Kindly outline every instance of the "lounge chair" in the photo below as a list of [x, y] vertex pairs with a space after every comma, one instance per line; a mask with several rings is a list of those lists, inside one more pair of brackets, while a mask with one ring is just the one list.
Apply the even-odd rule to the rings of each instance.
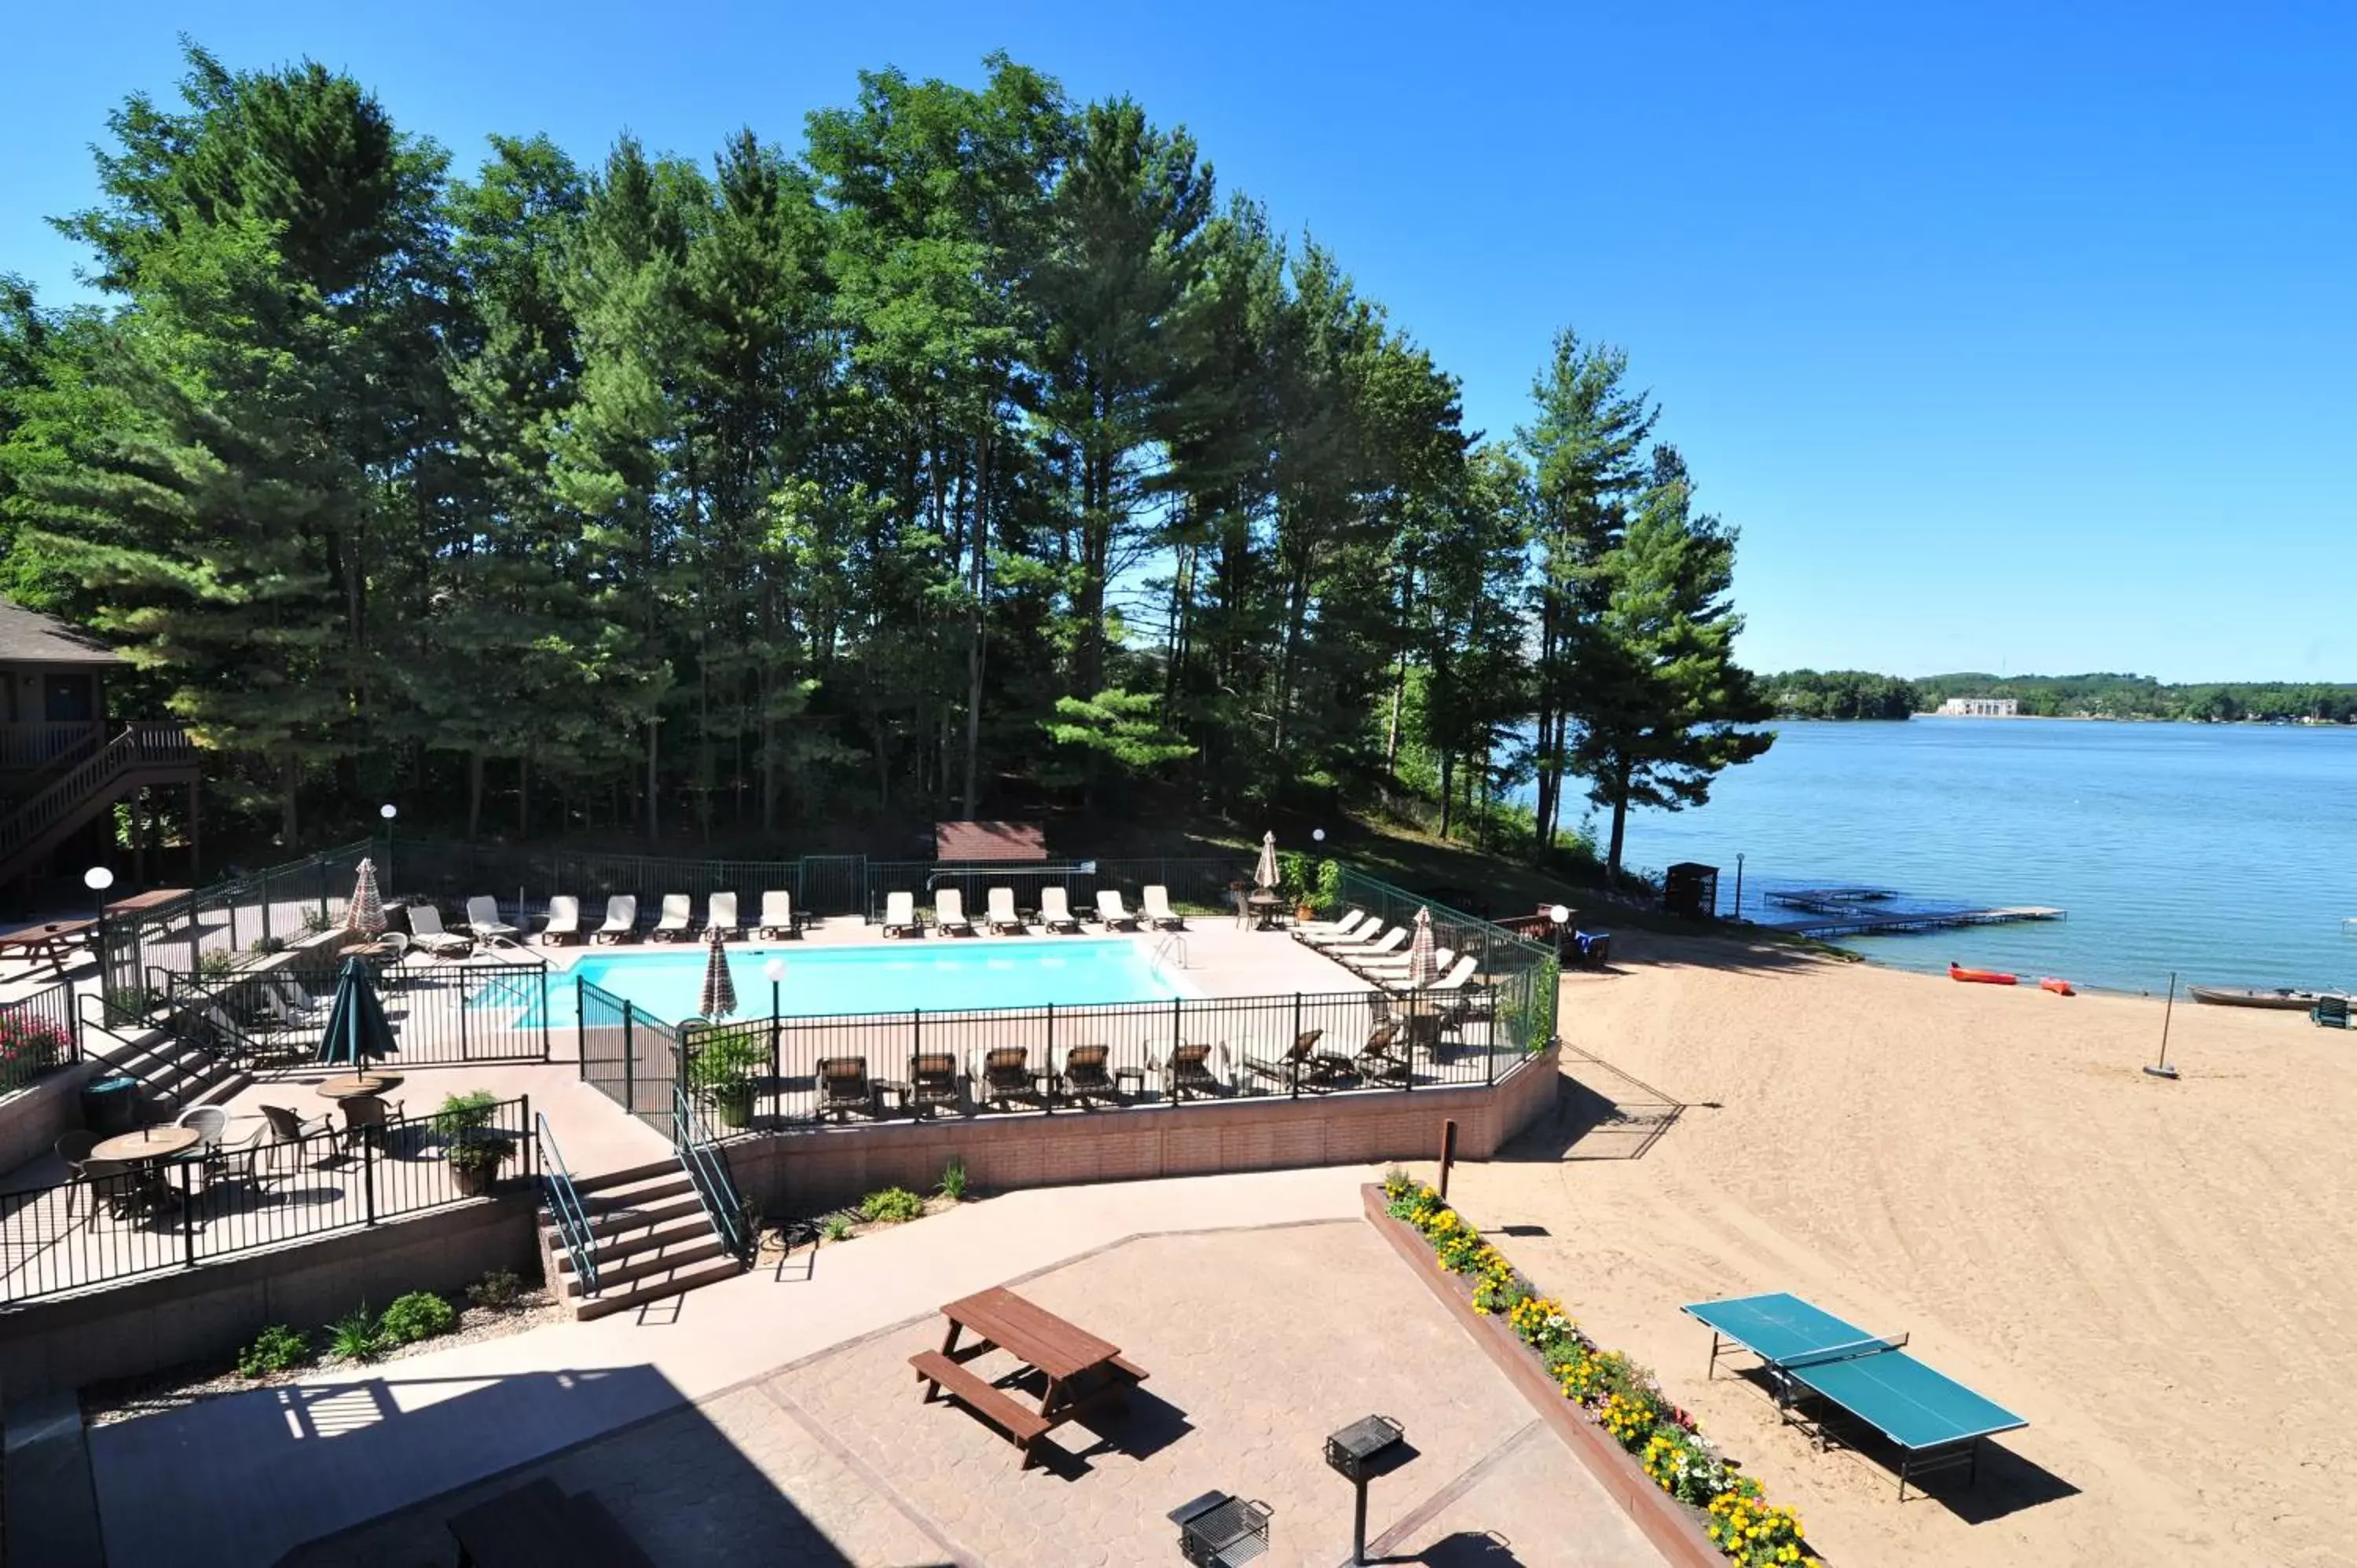
[[970, 937], [976, 934], [974, 925], [963, 914], [962, 894], [958, 888], [942, 888], [935, 891], [934, 925], [936, 929], [945, 935], [963, 935]]
[[328, 1005], [328, 1002], [312, 994], [290, 973], [281, 973], [271, 977], [270, 993], [275, 996], [285, 1010], [305, 1021], [317, 1017], [322, 1021]]
[[1297, 940], [1312, 946], [1324, 946], [1354, 940], [1366, 929], [1372, 918], [1361, 909], [1352, 908], [1338, 920], [1312, 922], [1296, 926], [1291, 933]]
[[1405, 927], [1394, 926], [1378, 940], [1365, 944], [1324, 949], [1325, 955], [1351, 967], [1379, 960], [1387, 955], [1403, 950], [1411, 939], [1411, 934]]
[[692, 921], [692, 896], [684, 893], [663, 895], [659, 919], [648, 933], [651, 940], [683, 940], [689, 936]]
[[1405, 1044], [1400, 1039], [1405, 1026], [1396, 1018], [1375, 1024], [1355, 1059], [1354, 1069], [1363, 1078], [1398, 1082], [1408, 1080], [1412, 1076], [1412, 1069]]
[[886, 909], [882, 925], [883, 933], [886, 938], [922, 936], [922, 928], [916, 916], [912, 892], [893, 892], [888, 894]]
[[1028, 927], [1017, 911], [1014, 900], [1014, 890], [1009, 886], [990, 887], [986, 894], [986, 924], [992, 932], [1002, 934], [1028, 934]]
[[932, 1110], [945, 1106], [954, 1109], [959, 1103], [958, 1075], [955, 1057], [948, 1053], [921, 1053], [910, 1056], [909, 1067], [909, 1103], [914, 1114], [920, 1119], [928, 1116]]
[[1006, 1047], [985, 1049], [973, 1072], [978, 1101], [986, 1108], [997, 1108], [1010, 1101], [1038, 1100], [1038, 1088], [1029, 1068], [1028, 1048], [1021, 1047]]
[[1138, 918], [1125, 908], [1120, 893], [1114, 889], [1099, 890], [1096, 898], [1097, 918], [1109, 930], [1117, 929], [1138, 930]]
[[707, 938], [716, 934], [725, 941], [742, 937], [742, 928], [738, 920], [737, 896], [734, 891], [710, 893], [707, 901], [707, 912], [704, 930]]
[[577, 897], [559, 895], [550, 897], [546, 920], [538, 936], [542, 945], [560, 945], [579, 940], [581, 934], [580, 903]]
[[1051, 885], [1041, 888], [1039, 920], [1050, 932], [1079, 933], [1082, 929], [1081, 923], [1071, 913], [1069, 907], [1067, 891], [1061, 885]]
[[758, 934], [764, 939], [790, 939], [798, 936], [799, 930], [793, 916], [791, 895], [784, 891], [769, 890], [762, 893]]
[[1446, 972], [1426, 985], [1419, 987], [1411, 985], [1403, 978], [1382, 978], [1378, 982], [1393, 992], [1426, 994], [1460, 991], [1468, 983], [1478, 967], [1479, 960], [1476, 955], [1465, 954], [1458, 957]]
[[408, 907], [411, 943], [436, 960], [458, 960], [469, 956], [474, 949], [472, 940], [446, 931], [437, 908], [431, 904], [415, 904]]
[[480, 896], [468, 898], [466, 906], [468, 929], [475, 938], [485, 944], [506, 943], [512, 945], [521, 933], [520, 929], [502, 921], [495, 897]]
[[2349, 998], [2343, 995], [2330, 994], [2319, 996], [2310, 1012], [2311, 1022], [2318, 1026], [2346, 1029], [2351, 1026]]
[[[1410, 970], [1411, 959], [1407, 952], [1397, 952], [1380, 959], [1350, 965], [1361, 977], [1384, 985], [1405, 982]], [[1453, 949], [1437, 948], [1432, 955], [1435, 976], [1446, 972], [1458, 957]]]
[[878, 1087], [870, 1079], [865, 1056], [821, 1058], [815, 1067], [819, 1095], [818, 1115], [841, 1117], [854, 1112], [872, 1117], [878, 1114]]
[[1301, 1032], [1285, 1054], [1272, 1062], [1245, 1058], [1242, 1064], [1251, 1072], [1280, 1083], [1288, 1093], [1306, 1089], [1324, 1090], [1332, 1088], [1350, 1078], [1349, 1064], [1343, 1058], [1315, 1053], [1325, 1030], [1314, 1028]]
[[1110, 1047], [1101, 1044], [1071, 1047], [1064, 1051], [1064, 1066], [1060, 1076], [1063, 1093], [1068, 1099], [1084, 1101], [1091, 1099], [1117, 1099], [1117, 1085], [1108, 1068]]
[[1158, 1064], [1164, 1078], [1166, 1095], [1175, 1102], [1191, 1093], [1213, 1098], [1225, 1092], [1225, 1086], [1211, 1064], [1215, 1047], [1207, 1044], [1184, 1043], [1174, 1046], [1168, 1058]]
[[1176, 930], [1185, 929], [1184, 919], [1169, 907], [1167, 886], [1160, 885], [1149, 885], [1144, 887], [1142, 895], [1142, 910], [1145, 919], [1155, 928]]
[[605, 920], [593, 935], [597, 941], [619, 943], [634, 935], [637, 928], [637, 902], [634, 895], [613, 895], [608, 899]]

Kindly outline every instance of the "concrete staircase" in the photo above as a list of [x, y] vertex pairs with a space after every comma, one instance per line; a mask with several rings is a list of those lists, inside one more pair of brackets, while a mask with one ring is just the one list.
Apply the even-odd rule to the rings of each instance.
[[85, 1014], [82, 1022], [84, 1054], [99, 1065], [94, 1078], [127, 1076], [139, 1081], [143, 1115], [150, 1121], [167, 1121], [192, 1106], [222, 1102], [253, 1081], [247, 1072], [199, 1045], [167, 1030], [102, 1026]]
[[574, 1181], [591, 1235], [598, 1292], [587, 1296], [558, 1230], [544, 1208], [540, 1245], [553, 1293], [584, 1321], [668, 1298], [743, 1272], [745, 1266], [717, 1234], [688, 1176], [675, 1158]]

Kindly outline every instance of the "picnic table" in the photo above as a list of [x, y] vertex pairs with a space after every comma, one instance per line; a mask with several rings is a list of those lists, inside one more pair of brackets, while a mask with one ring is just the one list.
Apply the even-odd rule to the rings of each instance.
[[60, 980], [65, 977], [68, 964], [78, 952], [88, 946], [88, 937], [96, 925], [91, 918], [40, 924], [0, 936], [0, 958], [21, 957], [31, 959], [34, 974], [47, 962]]
[[[926, 1384], [925, 1403], [945, 1393], [998, 1428], [1023, 1454], [1023, 1469], [1035, 1464], [1034, 1444], [1053, 1428], [1103, 1408], [1121, 1409], [1130, 1390], [1146, 1379], [1146, 1372], [1124, 1359], [1118, 1348], [1005, 1288], [993, 1287], [943, 1305], [948, 1326], [941, 1350], [921, 1352], [909, 1359], [918, 1379]], [[968, 1369], [966, 1363], [995, 1349], [1005, 1350], [1022, 1364], [1015, 1375], [994, 1383]], [[1035, 1407], [1015, 1397], [1027, 1372], [1044, 1380]], [[961, 1336], [974, 1334], [974, 1342], [960, 1348]]]

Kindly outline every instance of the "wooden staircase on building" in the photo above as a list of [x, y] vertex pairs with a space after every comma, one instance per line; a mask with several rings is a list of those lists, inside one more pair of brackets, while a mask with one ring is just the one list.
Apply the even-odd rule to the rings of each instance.
[[199, 778], [197, 753], [184, 727], [175, 723], [138, 723], [130, 725], [102, 746], [60, 759], [69, 763], [27, 800], [0, 811], [0, 885], [11, 884], [33, 870], [54, 850], [118, 801], [142, 788], [193, 784]]
[[598, 1289], [594, 1297], [586, 1294], [558, 1230], [544, 1208], [540, 1236], [551, 1293], [580, 1320], [592, 1319], [676, 1295], [743, 1272], [746, 1265], [718, 1235], [689, 1176], [675, 1157], [599, 1176], [576, 1178], [575, 1184], [593, 1241]]

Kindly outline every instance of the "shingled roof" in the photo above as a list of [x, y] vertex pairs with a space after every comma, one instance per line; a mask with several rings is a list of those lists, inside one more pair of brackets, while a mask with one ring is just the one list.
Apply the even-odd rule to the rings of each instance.
[[1004, 862], [1039, 862], [1049, 859], [1042, 829], [1034, 823], [965, 821], [939, 822], [936, 826], [936, 860], [944, 863]]
[[53, 618], [0, 598], [0, 662], [105, 666], [123, 662], [121, 656], [97, 639]]

